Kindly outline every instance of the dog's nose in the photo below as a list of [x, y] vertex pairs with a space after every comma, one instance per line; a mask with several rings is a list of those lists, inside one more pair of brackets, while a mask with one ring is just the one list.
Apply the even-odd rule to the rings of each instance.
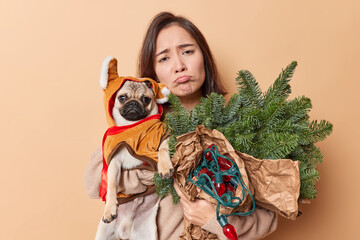
[[130, 106], [134, 106], [138, 105], [138, 102], [136, 101], [130, 101], [129, 104]]
[[142, 104], [135, 100], [132, 100], [128, 101], [125, 105], [130, 108], [141, 108], [142, 106]]

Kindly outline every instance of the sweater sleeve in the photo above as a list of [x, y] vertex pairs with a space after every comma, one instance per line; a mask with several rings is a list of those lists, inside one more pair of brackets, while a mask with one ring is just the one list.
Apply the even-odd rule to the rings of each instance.
[[[256, 208], [252, 214], [248, 216], [238, 216], [234, 215], [228, 217], [228, 222], [233, 225], [235, 229], [239, 239], [245, 239], [250, 240], [263, 238], [275, 230], [277, 226], [277, 216], [274, 212], [260, 208]], [[202, 228], [217, 235], [221, 239], [227, 239], [224, 235], [221, 227], [216, 218], [215, 214]]]
[[92, 154], [90, 158], [89, 164], [87, 166], [85, 170], [84, 177], [84, 182], [85, 188], [87, 193], [90, 198], [100, 198], [99, 193], [101, 182], [102, 160], [102, 149], [100, 145]]
[[[128, 170], [124, 169], [122, 172], [117, 190], [125, 194], [130, 194], [141, 193], [145, 191], [149, 185], [154, 185], [153, 180], [154, 172], [148, 170], [142, 169], [132, 169]], [[102, 158], [102, 150], [100, 146], [93, 153], [87, 166], [85, 170], [84, 179], [85, 187], [86, 191], [90, 198], [100, 198], [99, 193], [101, 182], [101, 173], [103, 165]]]

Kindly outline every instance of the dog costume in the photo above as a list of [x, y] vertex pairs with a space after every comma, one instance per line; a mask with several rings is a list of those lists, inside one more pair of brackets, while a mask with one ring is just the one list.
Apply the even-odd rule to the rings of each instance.
[[[102, 141], [103, 155], [103, 166], [101, 178], [102, 181], [99, 196], [106, 202], [107, 180], [107, 170], [112, 157], [120, 146], [125, 146], [131, 155], [145, 163], [135, 168], [157, 171], [158, 153], [158, 149], [161, 143], [168, 135], [163, 123], [160, 120], [163, 110], [160, 104], [167, 102], [170, 92], [164, 85], [149, 78], [119, 77], [117, 71], [117, 61], [114, 57], [109, 57], [104, 60], [100, 82], [104, 92], [104, 103], [107, 121], [109, 128], [105, 133]], [[112, 115], [112, 111], [115, 101], [116, 93], [126, 81], [130, 81], [143, 82], [147, 81], [151, 82], [152, 88], [155, 95], [159, 110], [158, 114], [150, 116], [133, 124], [124, 126], [116, 126]], [[118, 198], [119, 204], [127, 202], [132, 200], [139, 196], [147, 195], [155, 192], [155, 188], [153, 184], [144, 192], [131, 195], [119, 193]]]

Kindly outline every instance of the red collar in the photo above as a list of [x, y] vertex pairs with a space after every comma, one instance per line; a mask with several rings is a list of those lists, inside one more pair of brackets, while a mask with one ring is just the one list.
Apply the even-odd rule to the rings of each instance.
[[[115, 126], [108, 128], [104, 135], [103, 142], [104, 143], [106, 136], [111, 135], [115, 135], [124, 131], [128, 129], [132, 128], [141, 124], [147, 121], [155, 119], [159, 119], [161, 118], [162, 108], [160, 104], [159, 107], [159, 114], [157, 114], [150, 116], [135, 123], [129, 125], [119, 126]], [[161, 112], [160, 110], [161, 107]]]

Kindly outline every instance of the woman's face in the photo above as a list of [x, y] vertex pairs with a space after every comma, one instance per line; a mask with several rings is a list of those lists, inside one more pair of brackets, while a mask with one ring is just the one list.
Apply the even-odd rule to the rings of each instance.
[[179, 97], [201, 97], [201, 87], [205, 80], [205, 73], [203, 55], [198, 45], [193, 37], [183, 28], [175, 24], [161, 30], [158, 35], [156, 40], [155, 59], [155, 63], [154, 63], [157, 80], [166, 85], [172, 93]]

